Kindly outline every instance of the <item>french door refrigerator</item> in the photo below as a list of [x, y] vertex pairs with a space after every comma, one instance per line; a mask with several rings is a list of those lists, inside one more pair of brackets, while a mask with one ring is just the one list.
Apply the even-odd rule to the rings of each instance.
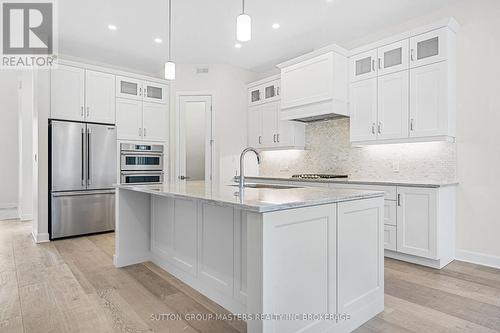
[[114, 126], [52, 120], [50, 124], [50, 162], [51, 188], [50, 192], [51, 208], [50, 238], [53, 239], [114, 230], [115, 222], [115, 191], [113, 186], [117, 178], [116, 153], [116, 130]]

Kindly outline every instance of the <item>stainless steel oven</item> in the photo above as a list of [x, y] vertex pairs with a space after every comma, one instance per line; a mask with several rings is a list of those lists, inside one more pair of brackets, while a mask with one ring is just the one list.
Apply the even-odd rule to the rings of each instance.
[[121, 155], [120, 164], [121, 166], [120, 171], [163, 171], [163, 145], [156, 145], [134, 144], [122, 143], [120, 146]]
[[163, 171], [121, 171], [121, 184], [154, 184], [163, 183], [164, 175]]

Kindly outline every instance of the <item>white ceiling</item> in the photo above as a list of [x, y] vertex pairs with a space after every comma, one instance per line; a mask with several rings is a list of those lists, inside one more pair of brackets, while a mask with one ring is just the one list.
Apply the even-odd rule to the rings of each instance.
[[[253, 20], [252, 40], [239, 49], [234, 48], [235, 40], [235, 20], [241, 9], [241, 0], [172, 0], [173, 16], [173, 60], [179, 63], [208, 64], [212, 63], [229, 64], [256, 71], [270, 70], [274, 64], [328, 44], [335, 43], [341, 45], [345, 42], [431, 12], [458, 0], [246, 0], [246, 10]], [[58, 4], [59, 30], [59, 53], [151, 73], [160, 73], [167, 54], [167, 25], [168, 21], [167, 0], [59, 0]], [[281, 29], [273, 30], [270, 26], [276, 22], [280, 23]], [[108, 24], [114, 24], [118, 28], [115, 32], [107, 29]], [[162, 44], [153, 43], [155, 36], [164, 39]]]

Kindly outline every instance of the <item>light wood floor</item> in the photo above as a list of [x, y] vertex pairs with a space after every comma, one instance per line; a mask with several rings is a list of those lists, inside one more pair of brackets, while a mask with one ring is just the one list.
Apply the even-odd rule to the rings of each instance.
[[[0, 222], [0, 332], [215, 332], [245, 332], [245, 324], [241, 322], [185, 320], [152, 320], [151, 315], [172, 313], [183, 315], [228, 313], [223, 309], [153, 264], [142, 264], [120, 269], [113, 268], [114, 234], [107, 234], [77, 238], [37, 245], [32, 242], [30, 232], [31, 224], [11, 220]], [[454, 262], [441, 271], [387, 259], [385, 263], [385, 311], [358, 329], [357, 333], [372, 332], [500, 332], [500, 270], [459, 262]]]

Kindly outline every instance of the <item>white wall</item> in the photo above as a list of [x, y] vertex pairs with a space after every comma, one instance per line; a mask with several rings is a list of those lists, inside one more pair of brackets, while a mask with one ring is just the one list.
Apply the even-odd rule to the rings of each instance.
[[457, 248], [469, 252], [497, 256], [496, 262], [500, 264], [500, 211], [497, 207], [499, 198], [500, 178], [498, 174], [500, 169], [500, 41], [499, 37], [500, 27], [500, 0], [463, 0], [457, 4], [449, 6], [439, 12], [408, 22], [404, 25], [380, 32], [344, 46], [351, 48], [446, 17], [455, 17], [462, 27], [457, 36], [457, 159], [459, 187], [457, 193]]
[[[219, 167], [215, 166], [214, 179], [218, 179], [223, 182], [228, 181], [234, 176], [239, 164], [238, 156], [247, 142], [247, 109], [246, 84], [256, 79], [258, 74], [228, 65], [196, 65], [178, 64], [176, 70], [176, 80], [171, 83], [171, 104], [170, 127], [171, 131], [170, 148], [171, 157], [175, 156], [176, 150], [176, 120], [177, 106], [176, 98], [178, 93], [200, 92], [212, 95], [214, 138], [214, 159], [219, 162]], [[209, 74], [196, 74], [197, 67], [209, 67]], [[174, 159], [172, 157], [170, 170], [175, 170]]]
[[0, 209], [9, 208], [17, 209], [18, 191], [18, 79], [19, 71], [7, 70], [0, 71], [0, 165]]

